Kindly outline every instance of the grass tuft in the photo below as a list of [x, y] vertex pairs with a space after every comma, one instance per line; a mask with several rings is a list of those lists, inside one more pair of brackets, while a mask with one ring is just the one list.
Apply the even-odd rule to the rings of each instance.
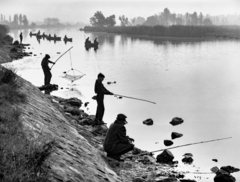
[[21, 85], [18, 80], [14, 68], [8, 69], [0, 67], [0, 181], [3, 182], [48, 182], [49, 180], [47, 161], [47, 159], [53, 151], [55, 144], [53, 140], [50, 141], [39, 137], [33, 140], [29, 140], [24, 131], [23, 126], [19, 119], [21, 115], [21, 109], [17, 103], [26, 102], [26, 96], [18, 90]]

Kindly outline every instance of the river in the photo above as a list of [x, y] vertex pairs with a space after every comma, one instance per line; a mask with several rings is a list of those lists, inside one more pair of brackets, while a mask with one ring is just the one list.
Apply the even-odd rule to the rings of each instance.
[[[76, 27], [67, 29], [49, 29], [23, 30], [23, 43], [32, 44], [27, 51], [33, 52], [33, 56], [9, 63], [17, 69], [18, 74], [38, 87], [43, 85], [43, 74], [40, 64], [44, 55], [49, 54], [54, 62], [64, 52], [73, 46], [71, 50], [60, 58], [52, 70], [53, 77], [51, 83], [59, 84], [59, 91], [55, 91], [50, 94], [67, 98], [77, 97], [84, 102], [90, 102], [86, 112], [90, 114], [95, 114], [96, 104], [91, 98], [94, 94], [94, 84], [98, 73], [102, 73], [106, 76], [103, 83], [107, 89], [116, 94], [152, 101], [157, 104], [126, 98], [118, 99], [112, 96], [105, 96], [105, 110], [104, 120], [108, 125], [114, 121], [118, 113], [123, 113], [127, 115], [127, 134], [134, 139], [136, 147], [150, 151], [167, 148], [162, 141], [167, 139], [171, 140], [171, 132], [183, 133], [183, 137], [172, 140], [175, 146], [228, 137], [233, 137], [230, 139], [177, 148], [171, 151], [182, 168], [189, 167], [190, 171], [192, 167], [201, 172], [209, 173], [211, 168], [215, 166], [221, 167], [229, 165], [240, 168], [240, 160], [238, 156], [240, 152], [239, 138], [240, 134], [240, 82], [240, 56], [239, 52], [240, 42], [236, 40], [213, 40], [209, 41], [183, 40], [172, 41], [157, 39], [142, 38], [102, 33], [94, 33], [79, 31]], [[37, 41], [35, 37], [29, 37], [29, 31], [35, 32], [39, 30], [48, 34], [55, 34], [62, 37], [66, 35], [73, 38], [73, 42], [50, 42], [46, 40]], [[87, 74], [80, 79], [72, 83], [60, 76], [71, 68], [75, 69], [75, 74]], [[88, 37], [92, 40], [97, 37], [100, 44], [97, 50], [91, 49], [87, 51], [84, 47], [84, 41]], [[194, 163], [190, 166], [183, 165], [181, 161], [184, 153], [193, 153]], [[200, 181], [213, 181], [214, 174], [205, 174], [201, 175], [193, 174]], [[183, 124], [175, 126], [169, 124], [173, 117], [179, 117], [185, 120]], [[152, 118], [155, 123], [151, 126], [147, 126], [142, 123], [147, 118]], [[12, 30], [10, 34], [17, 40], [20, 30]], [[239, 181], [240, 177], [239, 172], [232, 175]], [[211, 161], [216, 158], [218, 162]], [[106, 82], [117, 82], [110, 84]]]

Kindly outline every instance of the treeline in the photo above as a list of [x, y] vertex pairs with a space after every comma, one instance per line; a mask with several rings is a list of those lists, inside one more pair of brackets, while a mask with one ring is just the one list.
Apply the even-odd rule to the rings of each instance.
[[0, 17], [0, 23], [3, 24], [7, 25], [12, 28], [20, 28], [27, 27], [29, 26], [29, 22], [27, 16], [23, 14], [14, 14], [13, 16], [9, 15], [9, 17], [4, 16], [6, 15], [1, 14]]
[[[199, 15], [197, 12], [181, 14], [172, 13], [167, 7], [163, 10], [164, 11], [157, 14], [150, 16], [146, 19], [140, 16], [135, 18], [130, 19], [124, 15], [119, 16], [120, 24], [122, 26], [137, 26], [142, 25], [151, 26], [164, 25], [162, 26], [182, 25], [191, 26], [189, 25], [196, 26], [201, 26], [222, 25], [240, 25], [240, 15], [229, 15], [225, 16], [223, 15], [217, 16], [203, 15], [200, 11]], [[116, 25], [115, 15], [112, 15], [108, 17], [105, 17], [101, 11], [97, 11], [94, 15], [94, 16], [90, 18], [90, 24], [95, 27], [112, 27]]]
[[168, 26], [158, 25], [156, 26], [128, 26], [122, 27], [124, 26], [106, 27], [94, 27], [88, 26], [84, 27], [84, 31], [100, 32], [113, 33], [124, 34], [133, 35], [137, 35], [167, 37], [172, 37], [193, 38], [205, 38], [210, 36], [211, 37], [220, 37], [239, 38], [240, 36], [240, 26], [190, 26], [176, 25]]

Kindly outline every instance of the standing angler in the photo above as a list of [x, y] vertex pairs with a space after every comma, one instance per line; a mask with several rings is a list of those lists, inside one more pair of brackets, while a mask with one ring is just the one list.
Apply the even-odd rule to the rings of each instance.
[[98, 77], [95, 83], [95, 93], [97, 94], [96, 98], [97, 102], [97, 108], [95, 121], [95, 125], [100, 125], [105, 124], [102, 119], [103, 119], [104, 111], [105, 111], [104, 102], [104, 95], [114, 95], [114, 94], [106, 89], [102, 83], [103, 79], [104, 81], [105, 76], [101, 73], [100, 74], [99, 72]]
[[47, 53], [44, 58], [42, 60], [41, 64], [44, 74], [44, 85], [49, 85], [52, 77], [51, 71], [49, 70], [51, 70], [48, 65], [48, 63], [56, 64], [48, 59], [50, 59], [50, 57]]
[[20, 38], [20, 43], [22, 43], [23, 38], [22, 31], [19, 36]]

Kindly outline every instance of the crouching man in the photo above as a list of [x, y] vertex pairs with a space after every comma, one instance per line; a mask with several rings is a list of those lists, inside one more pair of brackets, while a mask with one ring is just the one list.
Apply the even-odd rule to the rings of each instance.
[[128, 118], [123, 114], [118, 114], [116, 119], [114, 123], [111, 124], [108, 130], [106, 137], [104, 141], [103, 147], [105, 152], [107, 152], [107, 156], [114, 159], [120, 161], [124, 161], [119, 157], [124, 154], [134, 149], [134, 145], [131, 143], [134, 142], [134, 139], [130, 138], [126, 135], [126, 129], [124, 125], [127, 124], [126, 118]]

